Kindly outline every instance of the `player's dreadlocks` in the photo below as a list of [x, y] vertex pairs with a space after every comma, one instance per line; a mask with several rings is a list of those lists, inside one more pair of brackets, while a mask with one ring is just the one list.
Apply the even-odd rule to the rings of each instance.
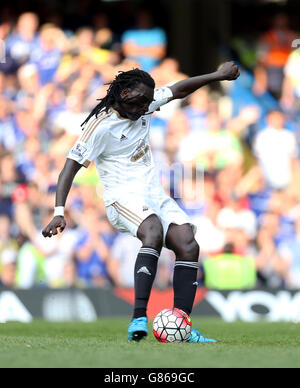
[[126, 102], [126, 100], [121, 98], [121, 93], [123, 89], [129, 88], [133, 88], [139, 84], [142, 83], [152, 88], [155, 88], [155, 83], [152, 77], [146, 72], [137, 68], [126, 72], [120, 71], [113, 82], [107, 84], [105, 85], [110, 85], [108, 89], [107, 94], [103, 99], [99, 99], [100, 103], [92, 110], [90, 114], [86, 119], [81, 125], [82, 127], [88, 122], [91, 117], [95, 115], [97, 117], [100, 112], [105, 109], [106, 112], [108, 112], [109, 108], [117, 102]]

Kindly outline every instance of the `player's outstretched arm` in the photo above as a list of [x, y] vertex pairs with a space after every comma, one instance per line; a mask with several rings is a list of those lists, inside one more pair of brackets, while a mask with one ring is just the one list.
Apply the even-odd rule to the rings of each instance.
[[218, 71], [208, 74], [189, 78], [178, 82], [169, 87], [172, 91], [173, 95], [173, 99], [179, 99], [187, 97], [190, 94], [194, 92], [198, 89], [212, 82], [228, 80], [229, 81], [237, 79], [240, 74], [239, 67], [232, 62], [226, 62]]
[[[82, 166], [82, 165], [75, 161], [71, 159], [67, 159], [64, 167], [59, 176], [56, 191], [56, 198], [55, 205], [56, 207], [61, 206], [65, 207], [66, 200], [72, 185], [74, 178], [76, 174]], [[65, 229], [66, 223], [64, 216], [54, 216], [50, 223], [43, 229], [42, 233], [44, 237], [51, 237], [58, 234], [58, 229], [61, 233]]]

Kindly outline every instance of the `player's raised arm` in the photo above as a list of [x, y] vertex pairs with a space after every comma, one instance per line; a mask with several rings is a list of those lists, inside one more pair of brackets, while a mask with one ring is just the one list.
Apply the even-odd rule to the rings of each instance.
[[170, 87], [173, 94], [173, 99], [181, 99], [186, 97], [190, 94], [194, 92], [198, 89], [212, 82], [219, 81], [227, 80], [229, 81], [234, 80], [238, 78], [240, 74], [238, 66], [233, 63], [235, 62], [226, 62], [218, 71], [208, 74], [189, 78], [178, 82], [171, 86]]
[[76, 174], [82, 166], [82, 165], [75, 161], [71, 159], [67, 159], [64, 167], [59, 176], [56, 190], [56, 194], [55, 209], [54, 216], [51, 222], [43, 229], [42, 233], [44, 237], [51, 237], [58, 234], [58, 228], [61, 233], [65, 229], [66, 223], [63, 212], [67, 197], [71, 188], [74, 178]]

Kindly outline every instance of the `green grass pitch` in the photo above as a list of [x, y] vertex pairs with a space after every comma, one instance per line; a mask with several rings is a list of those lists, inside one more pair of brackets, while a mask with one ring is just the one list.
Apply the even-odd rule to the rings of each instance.
[[128, 343], [127, 338], [127, 328], [128, 320], [122, 318], [118, 319], [103, 319], [93, 323], [49, 323], [38, 321], [28, 324], [12, 323], [0, 324], [0, 368], [35, 368], [46, 367], [55, 368], [59, 367], [68, 368], [205, 368], [239, 368], [256, 367], [269, 368], [300, 367], [300, 324], [294, 323], [228, 323], [215, 319], [194, 319], [193, 324], [195, 328], [198, 324], [203, 334], [218, 340], [218, 344], [191, 344], [187, 343], [173, 344], [165, 344], [157, 342], [151, 332], [147, 339], [139, 343]]

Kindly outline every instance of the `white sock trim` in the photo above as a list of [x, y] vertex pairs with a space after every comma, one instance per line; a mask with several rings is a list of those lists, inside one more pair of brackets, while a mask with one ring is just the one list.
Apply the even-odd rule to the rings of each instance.
[[180, 261], [176, 261], [175, 263], [175, 267], [180, 266], [188, 267], [190, 268], [199, 269], [199, 263], [197, 262]]
[[146, 254], [154, 256], [157, 258], [159, 258], [159, 252], [152, 248], [149, 248], [145, 247], [147, 248], [142, 247], [139, 252], [139, 253], [144, 254]]

